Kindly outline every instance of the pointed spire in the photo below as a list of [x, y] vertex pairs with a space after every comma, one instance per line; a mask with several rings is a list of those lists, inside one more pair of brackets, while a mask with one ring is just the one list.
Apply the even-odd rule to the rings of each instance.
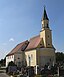
[[44, 7], [44, 11], [42, 20], [49, 20], [46, 12], [45, 5]]

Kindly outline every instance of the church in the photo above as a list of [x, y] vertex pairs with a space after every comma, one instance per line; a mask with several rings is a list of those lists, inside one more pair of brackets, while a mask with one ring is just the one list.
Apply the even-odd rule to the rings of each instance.
[[38, 65], [39, 66], [41, 67], [46, 65], [47, 64], [51, 65], [55, 64], [56, 60], [55, 55], [55, 49], [52, 43], [52, 32], [49, 25], [49, 19], [47, 15], [47, 13], [45, 8], [44, 6], [44, 10], [42, 20], [41, 19], [42, 28], [39, 34], [38, 35], [38, 36], [33, 37], [29, 40], [27, 40], [19, 44], [14, 48], [13, 48], [11, 52], [8, 52], [10, 53], [6, 55], [6, 67], [7, 67], [9, 62], [12, 61], [18, 66], [22, 67], [23, 66], [34, 66], [34, 67]]

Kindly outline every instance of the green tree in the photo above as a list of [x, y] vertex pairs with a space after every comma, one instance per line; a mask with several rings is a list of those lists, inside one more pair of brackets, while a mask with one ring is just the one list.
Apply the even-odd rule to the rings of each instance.
[[10, 62], [9, 62], [8, 66], [16, 66], [14, 62], [12, 61]]
[[56, 62], [64, 62], [64, 53], [60, 52], [56, 52]]
[[0, 64], [1, 66], [5, 66], [6, 62], [6, 58], [0, 60]]

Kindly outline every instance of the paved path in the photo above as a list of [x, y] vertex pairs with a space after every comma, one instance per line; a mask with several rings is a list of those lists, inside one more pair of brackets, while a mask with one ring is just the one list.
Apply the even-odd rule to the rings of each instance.
[[0, 73], [0, 77], [11, 77], [9, 76], [5, 73]]

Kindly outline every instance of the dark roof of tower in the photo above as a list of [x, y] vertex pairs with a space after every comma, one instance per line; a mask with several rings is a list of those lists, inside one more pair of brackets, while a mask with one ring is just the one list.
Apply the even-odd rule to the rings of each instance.
[[44, 6], [44, 11], [43, 15], [42, 20], [49, 20], [47, 15], [45, 7]]

